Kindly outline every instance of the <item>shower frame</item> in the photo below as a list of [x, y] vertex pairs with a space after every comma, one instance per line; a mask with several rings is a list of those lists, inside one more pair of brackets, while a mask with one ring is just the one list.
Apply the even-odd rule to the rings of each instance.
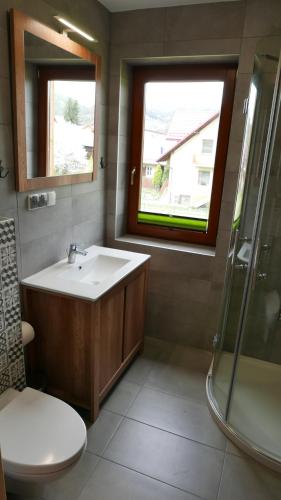
[[[237, 373], [237, 367], [242, 345], [253, 284], [257, 278], [258, 255], [260, 247], [260, 233], [264, 212], [273, 153], [275, 142], [278, 121], [281, 111], [281, 54], [278, 61], [267, 136], [263, 161], [260, 186], [257, 201], [256, 212], [254, 220], [253, 232], [251, 240], [251, 248], [243, 291], [242, 304], [240, 311], [238, 323], [237, 333], [233, 355], [231, 376], [225, 410], [221, 412], [213, 391], [213, 382], [214, 356], [206, 381], [206, 388], [208, 404], [211, 413], [215, 421], [230, 440], [245, 452], [261, 463], [276, 471], [281, 472], [281, 456], [279, 461], [268, 454], [257, 445], [247, 441], [229, 422], [229, 415]], [[226, 269], [228, 274], [225, 284], [223, 294], [226, 307], [221, 313], [222, 318], [221, 325], [221, 331], [216, 340], [223, 340], [224, 332], [230, 299], [230, 292], [227, 285], [232, 284], [237, 241], [239, 240], [240, 233], [240, 229], [235, 229], [233, 252], [233, 256], [230, 267]], [[245, 193], [247, 193], [247, 182], [249, 179], [249, 172], [247, 170], [241, 214], [241, 219], [243, 219], [245, 212]], [[244, 147], [245, 135], [244, 138], [242, 151]], [[266, 57], [273, 58], [270, 54]]]

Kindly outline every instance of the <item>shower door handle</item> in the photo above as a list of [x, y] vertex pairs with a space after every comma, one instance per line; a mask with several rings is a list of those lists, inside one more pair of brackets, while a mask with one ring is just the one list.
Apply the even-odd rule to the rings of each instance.
[[262, 253], [267, 252], [271, 249], [271, 243], [260, 244], [260, 238], [258, 238], [257, 242], [256, 251], [254, 256], [253, 265], [253, 271], [251, 288], [254, 290], [257, 281], [264, 281], [268, 278], [268, 274], [266, 272], [258, 271], [259, 264], [260, 258]]
[[241, 270], [243, 271], [248, 269], [248, 264], [235, 264], [234, 268], [237, 270]]

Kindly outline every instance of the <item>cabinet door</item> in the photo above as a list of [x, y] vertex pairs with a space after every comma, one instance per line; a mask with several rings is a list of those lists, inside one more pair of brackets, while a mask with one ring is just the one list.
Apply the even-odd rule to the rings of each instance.
[[123, 321], [124, 299], [124, 289], [120, 289], [112, 292], [101, 300], [101, 311], [100, 342], [100, 364], [99, 387], [100, 394], [110, 382], [116, 372], [122, 363], [123, 331], [124, 319]]
[[126, 359], [137, 345], [142, 343], [143, 339], [145, 304], [145, 283], [146, 273], [142, 272], [139, 276], [134, 279], [126, 288], [125, 293], [125, 315], [124, 334], [123, 357], [124, 361]]

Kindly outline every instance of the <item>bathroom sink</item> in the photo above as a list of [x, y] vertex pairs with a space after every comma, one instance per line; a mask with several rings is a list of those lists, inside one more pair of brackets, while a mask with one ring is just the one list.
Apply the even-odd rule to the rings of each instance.
[[105, 293], [146, 261], [150, 259], [149, 255], [103, 247], [96, 246], [92, 246], [87, 249], [87, 256], [76, 255], [76, 262], [72, 264], [68, 262], [66, 258], [45, 269], [22, 280], [22, 284], [29, 287], [81, 298], [93, 301], [97, 300]]
[[100, 284], [104, 280], [108, 278], [115, 272], [119, 270], [129, 262], [129, 260], [123, 258], [110, 256], [106, 255], [99, 254], [83, 264], [83, 262], [73, 264], [70, 269], [67, 270], [60, 275], [61, 279], [67, 279], [72, 281], [76, 281], [82, 283], [87, 283], [96, 286]]

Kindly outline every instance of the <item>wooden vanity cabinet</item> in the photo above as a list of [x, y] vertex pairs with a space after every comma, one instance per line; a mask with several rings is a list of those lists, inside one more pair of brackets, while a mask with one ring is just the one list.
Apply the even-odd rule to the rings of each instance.
[[93, 422], [97, 417], [100, 403], [136, 354], [142, 350], [144, 335], [144, 320], [148, 273], [148, 263], [147, 261], [95, 302], [23, 286], [24, 319], [33, 325], [35, 332], [35, 340], [27, 346], [27, 368], [31, 381], [40, 372], [45, 375], [48, 393], [89, 410]]
[[100, 355], [99, 386], [99, 394], [101, 395], [118, 371], [122, 363], [123, 337], [124, 322], [125, 288], [119, 288], [113, 291], [102, 299], [100, 304], [101, 312], [100, 316], [101, 326], [101, 331], [99, 347]]
[[136, 345], [140, 345], [143, 340], [144, 321], [145, 305], [144, 301], [140, 301], [139, 299], [145, 289], [145, 273], [142, 273], [128, 284], [125, 290], [125, 303], [124, 326], [123, 349], [123, 361], [127, 359], [134, 352]]

